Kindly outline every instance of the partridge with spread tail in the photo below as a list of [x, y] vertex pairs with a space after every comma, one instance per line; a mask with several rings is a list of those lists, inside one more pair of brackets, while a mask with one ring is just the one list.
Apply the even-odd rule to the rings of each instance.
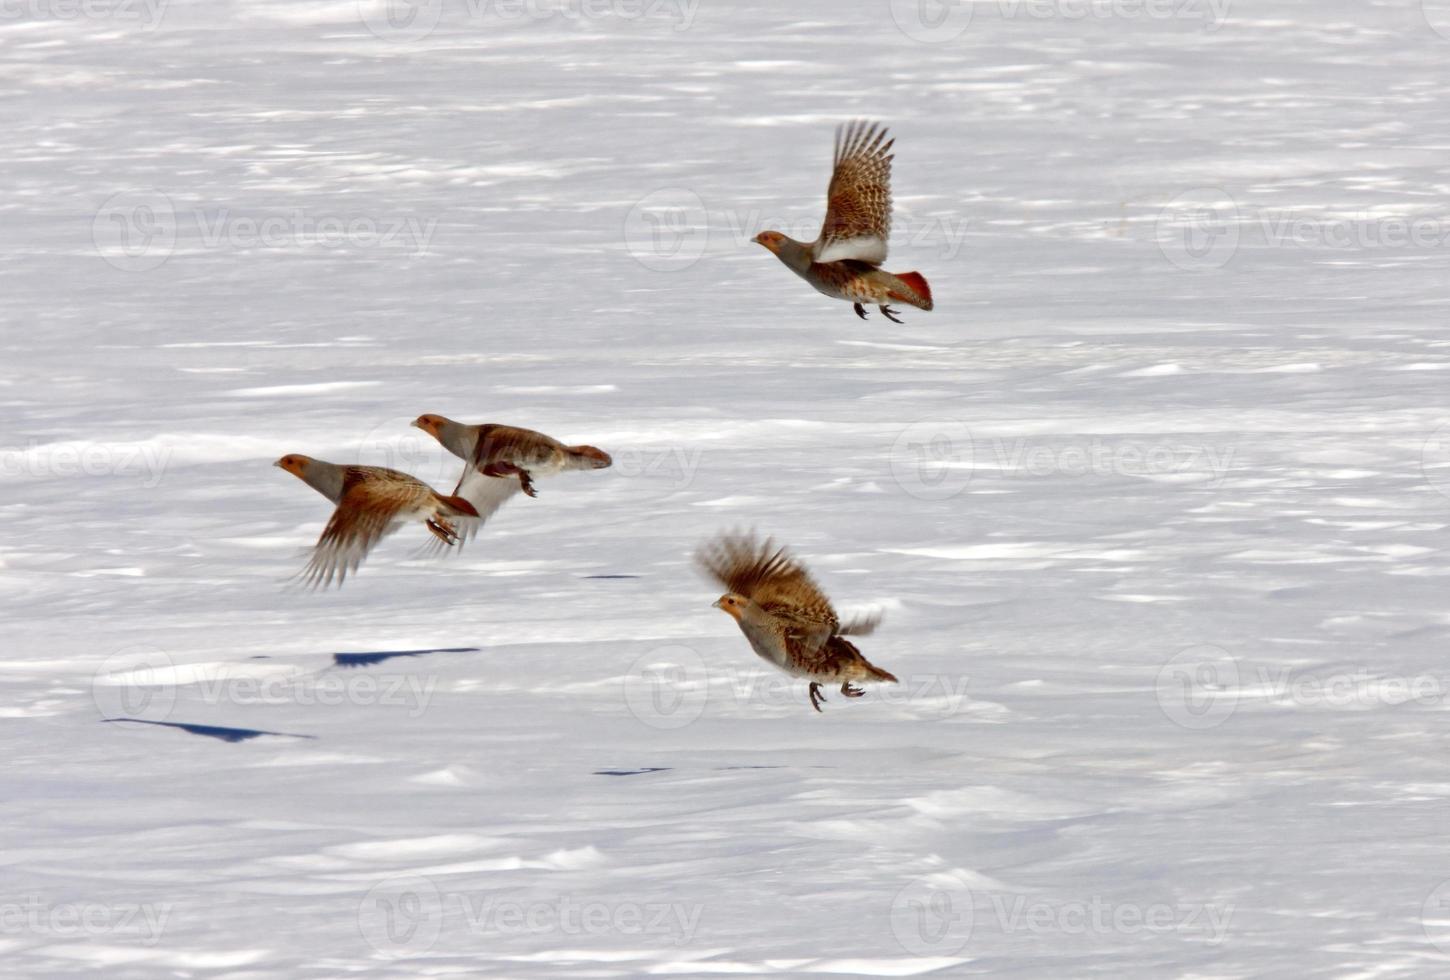
[[812, 707], [820, 712], [822, 682], [839, 684], [842, 695], [859, 698], [864, 692], [851, 682], [898, 682], [895, 676], [869, 663], [855, 646], [843, 637], [869, 635], [879, 622], [879, 616], [862, 617], [842, 624], [831, 604], [802, 564], [768, 539], [761, 543], [751, 534], [733, 533], [720, 536], [697, 550], [696, 561], [703, 571], [720, 582], [728, 591], [713, 604], [734, 618], [757, 655], [790, 675], [810, 679], [809, 695]]

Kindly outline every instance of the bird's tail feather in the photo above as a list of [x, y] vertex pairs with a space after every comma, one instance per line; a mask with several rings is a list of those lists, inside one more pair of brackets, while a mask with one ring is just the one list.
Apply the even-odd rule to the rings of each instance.
[[914, 271], [897, 274], [896, 277], [916, 295], [910, 296], [892, 292], [890, 296], [898, 301], [909, 303], [921, 309], [929, 311], [933, 309], [933, 300], [929, 284], [920, 273]]
[[898, 679], [894, 675], [867, 662], [865, 666], [868, 672], [870, 679], [882, 682], [898, 683]]
[[468, 500], [460, 496], [446, 496], [440, 495], [441, 502], [450, 508], [452, 512], [458, 516], [463, 516], [476, 518], [480, 516], [475, 506]]

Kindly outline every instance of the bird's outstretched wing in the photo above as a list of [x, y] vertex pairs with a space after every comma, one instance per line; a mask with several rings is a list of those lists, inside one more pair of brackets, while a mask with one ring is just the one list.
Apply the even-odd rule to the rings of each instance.
[[520, 491], [519, 479], [512, 477], [493, 477], [483, 474], [477, 466], [468, 466], [453, 493], [472, 504], [478, 514], [478, 519], [473, 524], [474, 530], [489, 519], [500, 507]]
[[891, 220], [890, 176], [894, 139], [887, 139], [887, 129], [875, 123], [855, 121], [837, 129], [833, 173], [829, 186], [826, 217], [820, 234], [813, 246], [813, 257], [816, 262], [855, 260], [878, 266], [886, 260]]
[[325, 588], [334, 583], [341, 585], [347, 576], [357, 570], [372, 547], [392, 530], [400, 515], [430, 506], [437, 500], [437, 494], [425, 484], [405, 474], [380, 468], [350, 468], [345, 478], [344, 491], [337, 507], [314, 548], [311, 559], [300, 576], [308, 586]]
[[717, 580], [731, 592], [746, 596], [763, 609], [786, 623], [788, 629], [800, 634], [812, 648], [818, 647], [839, 627], [839, 620], [829, 600], [814, 581], [805, 567], [786, 551], [768, 539], [760, 541], [752, 533], [723, 534], [697, 550], [696, 562], [703, 571]]
[[461, 498], [475, 509], [477, 516], [467, 515], [448, 518], [457, 534], [455, 540], [447, 541], [435, 536], [424, 545], [422, 554], [431, 557], [450, 550], [450, 546], [460, 547], [472, 539], [483, 525], [497, 510], [520, 490], [518, 479], [485, 476], [477, 467], [468, 465], [454, 490], [453, 496]]

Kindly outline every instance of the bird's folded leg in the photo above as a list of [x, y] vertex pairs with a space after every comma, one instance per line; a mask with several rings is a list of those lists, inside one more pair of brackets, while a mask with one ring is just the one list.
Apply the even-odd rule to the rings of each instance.
[[900, 323], [904, 322], [893, 315], [896, 311], [886, 305], [882, 305], [878, 307], [880, 311], [885, 317], [893, 322]]
[[824, 702], [824, 697], [821, 693], [821, 686], [819, 682], [811, 682], [809, 690], [809, 695], [812, 706], [818, 713], [822, 711], [820, 704]]
[[857, 698], [862, 697], [865, 693], [863, 689], [852, 686], [849, 681], [843, 683], [840, 690], [843, 695], [850, 698]]
[[856, 313], [861, 319], [866, 320], [868, 315], [861, 303], [857, 302], [853, 304], [853, 308]]
[[504, 462], [495, 462], [489, 464], [482, 469], [484, 475], [492, 477], [500, 477], [517, 476], [519, 480], [522, 491], [530, 497], [537, 497], [538, 495], [530, 475], [527, 471], [512, 463]]
[[435, 516], [426, 521], [427, 529], [446, 545], [451, 546], [458, 542], [458, 532], [453, 526], [441, 518]]

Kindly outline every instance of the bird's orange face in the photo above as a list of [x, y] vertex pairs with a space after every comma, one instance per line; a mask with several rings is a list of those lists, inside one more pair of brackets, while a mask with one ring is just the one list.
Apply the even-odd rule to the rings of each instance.
[[726, 593], [712, 605], [720, 609], [739, 621], [749, 601], [744, 597], [733, 593]]
[[283, 469], [300, 478], [307, 465], [311, 461], [310, 457], [298, 454], [288, 454], [276, 461], [273, 465]]
[[431, 435], [435, 438], [439, 438], [439, 433], [445, 421], [442, 416], [431, 414], [426, 414], [418, 417], [412, 424], [414, 427], [418, 427]]
[[776, 231], [763, 231], [756, 236], [752, 241], [765, 247], [773, 253], [777, 253], [785, 240], [785, 235]]

